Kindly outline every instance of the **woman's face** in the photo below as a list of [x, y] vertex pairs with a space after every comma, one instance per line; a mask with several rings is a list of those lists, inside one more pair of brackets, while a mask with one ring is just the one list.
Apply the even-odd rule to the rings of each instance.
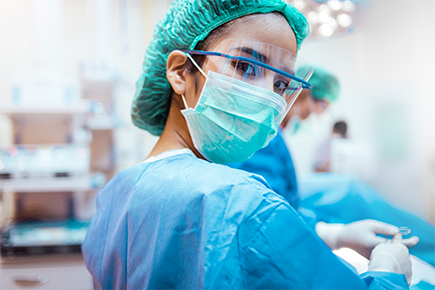
[[[208, 44], [207, 50], [238, 56], [253, 58], [253, 50], [256, 55], [261, 55], [264, 59], [257, 59], [269, 65], [293, 74], [293, 69], [297, 47], [297, 41], [294, 33], [284, 16], [276, 13], [271, 14], [257, 14], [243, 17], [235, 20], [229, 23], [224, 35], [218, 36]], [[203, 71], [207, 74], [210, 71], [216, 72], [227, 75], [234, 78], [243, 80], [254, 85], [271, 90], [281, 95], [280, 91], [290, 80], [284, 78], [280, 75], [267, 70], [253, 71], [249, 64], [237, 62], [236, 64], [230, 60], [215, 56], [207, 56], [202, 66]], [[186, 89], [186, 97], [197, 102], [206, 79], [200, 74], [195, 74], [196, 82], [187, 80]]]

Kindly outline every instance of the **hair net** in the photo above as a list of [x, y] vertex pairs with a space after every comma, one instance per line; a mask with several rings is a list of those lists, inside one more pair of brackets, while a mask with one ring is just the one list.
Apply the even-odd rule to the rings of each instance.
[[336, 101], [339, 96], [340, 91], [340, 87], [338, 79], [335, 76], [323, 69], [318, 67], [314, 67], [314, 71], [312, 77], [308, 80], [312, 85], [311, 93], [314, 98], [324, 100], [330, 102], [330, 103]]
[[298, 50], [303, 40], [309, 33], [309, 26], [304, 16], [295, 8], [283, 0], [176, 0], [168, 10], [165, 18], [156, 25], [152, 40], [146, 51], [144, 60], [142, 73], [136, 84], [136, 91], [132, 105], [131, 114], [133, 123], [140, 128], [148, 131], [154, 135], [160, 135], [164, 128], [169, 111], [171, 86], [166, 77], [166, 62], [169, 54], [175, 49], [194, 49], [198, 42], [203, 40], [216, 28], [230, 21], [249, 14], [278, 12], [282, 13], [289, 23], [296, 35]]

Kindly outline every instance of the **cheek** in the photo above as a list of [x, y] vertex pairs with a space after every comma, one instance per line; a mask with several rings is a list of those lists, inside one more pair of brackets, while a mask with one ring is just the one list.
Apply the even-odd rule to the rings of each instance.
[[196, 105], [202, 91], [202, 89], [205, 83], [205, 77], [200, 73], [196, 73], [196, 74], [189, 77], [186, 81], [186, 96], [185, 94], [186, 101], [190, 109], [191, 108], [195, 108]]

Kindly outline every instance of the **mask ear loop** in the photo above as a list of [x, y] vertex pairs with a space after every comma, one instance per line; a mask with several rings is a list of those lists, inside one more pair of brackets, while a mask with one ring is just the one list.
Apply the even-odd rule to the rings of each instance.
[[[205, 73], [201, 68], [191, 56], [190, 54], [186, 53], [185, 54], [190, 60], [194, 65], [207, 80], [207, 75]], [[182, 99], [186, 109], [188, 109], [188, 106], [184, 95], [182, 93]]]
[[203, 76], [207, 78], [207, 76], [203, 70], [201, 68], [194, 60], [191, 56], [190, 54], [186, 53], [185, 53], [186, 55], [191, 61], [194, 65], [200, 72]]
[[186, 111], [188, 108], [188, 107], [187, 103], [183, 94], [181, 95], [182, 97], [183, 102], [185, 106]]

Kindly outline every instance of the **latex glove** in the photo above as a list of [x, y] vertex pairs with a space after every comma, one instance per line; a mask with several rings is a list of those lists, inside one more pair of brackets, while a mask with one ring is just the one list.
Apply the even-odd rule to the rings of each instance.
[[406, 245], [402, 244], [402, 238], [400, 233], [393, 238], [393, 242], [387, 243], [382, 243], [376, 246], [372, 252], [369, 266], [368, 271], [392, 272], [395, 273], [404, 274], [406, 278], [409, 286], [412, 276], [412, 264], [410, 258], [409, 251]]
[[[322, 222], [317, 223], [315, 229], [316, 232], [323, 241], [333, 250], [345, 247], [352, 249], [356, 251], [363, 256], [369, 259], [373, 248], [379, 244], [385, 242], [386, 239], [375, 235], [378, 234], [382, 234], [390, 236], [400, 233], [398, 227], [381, 222], [367, 219], [367, 220], [358, 221], [346, 225], [342, 224], [329, 224]], [[418, 237], [411, 237], [413, 238], [403, 240], [402, 243], [409, 247], [413, 247], [419, 241]]]

